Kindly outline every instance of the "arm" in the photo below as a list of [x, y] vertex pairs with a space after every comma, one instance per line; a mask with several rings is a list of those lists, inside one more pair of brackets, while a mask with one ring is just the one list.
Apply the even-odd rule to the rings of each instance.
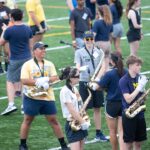
[[136, 16], [135, 12], [132, 10], [130, 10], [128, 14], [128, 18], [131, 19], [131, 20], [133, 24], [134, 28], [139, 29], [143, 28], [142, 27], [142, 25], [137, 23]]
[[74, 10], [74, 6], [73, 5], [72, 0], [66, 0], [66, 3], [70, 11]]
[[71, 31], [72, 41], [73, 47], [75, 47], [76, 49], [77, 44], [76, 46], [75, 35], [75, 24], [74, 20], [71, 20], [70, 23], [70, 27]]

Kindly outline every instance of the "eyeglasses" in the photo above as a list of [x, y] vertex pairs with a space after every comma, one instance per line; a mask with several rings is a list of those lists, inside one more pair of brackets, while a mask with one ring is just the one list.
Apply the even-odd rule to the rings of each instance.
[[77, 76], [73, 76], [72, 78], [79, 78], [79, 75], [75, 75]]
[[93, 38], [85, 38], [86, 41], [93, 41], [95, 39]]

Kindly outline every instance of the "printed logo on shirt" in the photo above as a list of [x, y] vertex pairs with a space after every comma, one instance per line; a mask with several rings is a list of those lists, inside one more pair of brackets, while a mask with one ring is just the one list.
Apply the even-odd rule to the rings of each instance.
[[86, 20], [88, 16], [87, 12], [86, 14], [85, 12], [82, 17], [82, 19]]

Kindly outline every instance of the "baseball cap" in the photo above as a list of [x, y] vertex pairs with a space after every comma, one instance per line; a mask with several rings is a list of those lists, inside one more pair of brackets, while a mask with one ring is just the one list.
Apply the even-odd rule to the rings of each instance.
[[42, 43], [44, 42], [36, 42], [33, 47], [33, 51], [37, 49], [38, 48], [42, 48], [43, 47], [47, 48], [48, 46], [49, 45]]
[[93, 38], [94, 37], [94, 33], [91, 31], [86, 31], [84, 34], [84, 38]]

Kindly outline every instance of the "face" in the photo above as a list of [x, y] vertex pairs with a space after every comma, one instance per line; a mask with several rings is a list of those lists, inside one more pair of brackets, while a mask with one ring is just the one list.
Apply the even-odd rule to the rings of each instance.
[[84, 40], [86, 47], [90, 47], [88, 48], [93, 47], [94, 42], [94, 38], [92, 37], [88, 37], [90, 38], [85, 38]]
[[46, 51], [45, 47], [40, 47], [42, 48], [37, 48], [34, 52], [35, 57], [39, 59], [44, 59], [46, 52]]
[[70, 78], [72, 84], [75, 85], [79, 83], [79, 72], [77, 72], [75, 76]]
[[84, 6], [85, 0], [77, 0], [78, 6]]
[[141, 0], [137, 0], [135, 3], [138, 8], [141, 4]]
[[139, 74], [141, 69], [141, 64], [137, 63], [133, 64], [132, 63], [129, 67], [130, 70], [136, 74]]

